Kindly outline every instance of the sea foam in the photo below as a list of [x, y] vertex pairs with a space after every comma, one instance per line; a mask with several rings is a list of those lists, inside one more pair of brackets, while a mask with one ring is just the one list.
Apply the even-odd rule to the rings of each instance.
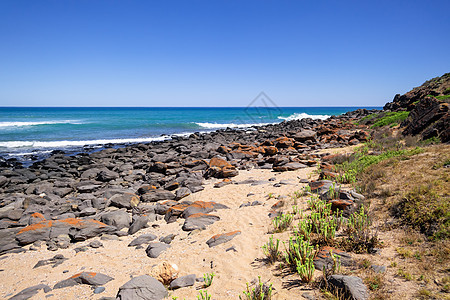
[[81, 124], [81, 122], [74, 120], [61, 120], [59, 121], [49, 121], [29, 122], [23, 121], [9, 122], [0, 122], [0, 128], [9, 127], [15, 127], [32, 126], [43, 125], [62, 124]]
[[169, 136], [163, 136], [159, 137], [138, 138], [122, 139], [107, 139], [89, 140], [71, 141], [67, 140], [59, 141], [50, 141], [46, 142], [40, 141], [14, 141], [0, 142], [0, 147], [11, 148], [25, 148], [23, 147], [31, 148], [56, 148], [54, 149], [65, 147], [75, 146], [96, 145], [111, 144], [134, 143], [146, 142], [159, 141], [163, 141], [171, 138]]
[[330, 117], [330, 115], [311, 115], [304, 113], [295, 113], [287, 117], [278, 116], [280, 117], [277, 118], [280, 119], [288, 121], [304, 119], [304, 118], [319, 119], [324, 120]]

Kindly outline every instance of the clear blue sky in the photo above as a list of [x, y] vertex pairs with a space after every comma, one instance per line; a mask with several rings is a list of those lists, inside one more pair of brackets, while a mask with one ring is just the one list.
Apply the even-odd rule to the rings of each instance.
[[450, 1], [262, 1], [229, 0], [219, 1], [139, 1], [61, 0], [45, 1], [0, 0], [0, 106], [246, 106], [263, 90], [279, 106], [382, 106], [397, 93], [404, 93], [428, 79], [450, 72]]

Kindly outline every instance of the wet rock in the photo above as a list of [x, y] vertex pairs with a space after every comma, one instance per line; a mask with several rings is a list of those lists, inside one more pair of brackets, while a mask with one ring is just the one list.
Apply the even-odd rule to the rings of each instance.
[[118, 295], [117, 293], [116, 299], [126, 300], [133, 299], [160, 300], [168, 296], [168, 292], [162, 283], [150, 276], [146, 275], [142, 275], [132, 279], [119, 288]]
[[206, 242], [209, 247], [214, 247], [220, 244], [225, 243], [231, 240], [236, 236], [241, 234], [241, 232], [239, 231], [235, 231], [231, 232], [222, 234], [215, 235], [212, 237]]

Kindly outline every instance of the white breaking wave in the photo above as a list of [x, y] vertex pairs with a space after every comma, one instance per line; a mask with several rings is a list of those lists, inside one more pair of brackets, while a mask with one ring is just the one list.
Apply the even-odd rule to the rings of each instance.
[[311, 115], [304, 113], [295, 113], [287, 117], [283, 117], [279, 116], [278, 119], [286, 120], [287, 121], [304, 119], [305, 118], [319, 119], [324, 120], [330, 117], [330, 115]]
[[32, 148], [55, 148], [55, 149], [64, 147], [75, 146], [96, 145], [111, 144], [134, 143], [146, 142], [157, 141], [163, 141], [171, 138], [169, 136], [163, 136], [159, 137], [140, 138], [120, 139], [103, 139], [95, 140], [73, 141], [67, 141], [69, 140], [61, 141], [51, 141], [47, 142], [37, 141], [16, 141], [0, 142], [0, 147], [13, 148], [31, 147]]
[[19, 121], [15, 122], [0, 122], [0, 128], [7, 127], [16, 127], [31, 126], [42, 125], [61, 124], [81, 124], [81, 122], [73, 120], [63, 120], [59, 121], [50, 121], [30, 122], [23, 122]]
[[272, 124], [270, 123], [263, 123], [247, 124], [243, 124], [227, 123], [223, 124], [217, 123], [209, 123], [205, 122], [207, 123], [194, 123], [201, 127], [209, 129], [220, 128], [246, 128], [254, 126], [262, 126]]

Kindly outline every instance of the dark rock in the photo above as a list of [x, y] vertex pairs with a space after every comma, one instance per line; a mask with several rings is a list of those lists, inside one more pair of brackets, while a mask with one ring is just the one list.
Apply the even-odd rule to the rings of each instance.
[[105, 287], [100, 286], [102, 287], [98, 287], [94, 289], [93, 293], [95, 294], [99, 294], [105, 291]]
[[61, 254], [57, 254], [52, 258], [45, 260], [39, 260], [33, 268], [33, 269], [46, 265], [52, 265], [52, 269], [53, 268], [61, 264], [68, 259], [66, 258]]
[[164, 190], [158, 189], [156, 190], [152, 190], [142, 195], [141, 196], [141, 201], [144, 202], [155, 202], [163, 200], [175, 200], [176, 196], [172, 192]]
[[92, 241], [88, 244], [89, 247], [94, 248], [98, 248], [103, 247], [103, 245], [100, 241], [96, 240]]
[[219, 220], [220, 220], [220, 217], [214, 215], [202, 213], [196, 213], [198, 214], [189, 215], [191, 216], [187, 217], [182, 227], [182, 230], [187, 231], [192, 231], [198, 229], [202, 230], [206, 229], [206, 225], [210, 225]]
[[168, 292], [162, 283], [150, 276], [146, 275], [142, 275], [132, 279], [119, 288], [119, 290], [116, 299], [119, 300], [145, 299], [146, 300], [161, 300], [168, 296]]
[[114, 278], [108, 276], [101, 273], [89, 272], [83, 272], [74, 275], [67, 279], [59, 282], [54, 286], [54, 289], [57, 289], [76, 285], [81, 284], [85, 284], [93, 286], [101, 286], [114, 279]]
[[170, 245], [163, 243], [158, 242], [149, 244], [146, 250], [147, 256], [151, 258], [156, 258], [164, 251], [169, 248], [170, 248]]
[[31, 298], [35, 295], [41, 290], [44, 290], [45, 293], [47, 293], [52, 290], [50, 287], [44, 284], [39, 284], [25, 289], [21, 291], [17, 294], [7, 300], [23, 300]]
[[179, 188], [176, 192], [176, 196], [175, 200], [179, 200], [190, 195], [191, 193], [191, 192], [188, 188], [184, 187]]
[[139, 203], [139, 198], [140, 197], [135, 194], [131, 193], [125, 193], [121, 194], [116, 194], [112, 196], [109, 200], [112, 206], [119, 207], [117, 208], [122, 208], [131, 209], [132, 207], [136, 207]]
[[369, 293], [361, 278], [355, 276], [337, 275], [331, 275], [328, 279], [328, 284], [332, 289], [339, 290], [343, 296], [347, 299], [360, 300], [365, 300], [369, 299]]
[[102, 171], [98, 173], [97, 178], [98, 181], [104, 182], [108, 182], [115, 179], [119, 178], [119, 174], [113, 171], [109, 170], [102, 170]]
[[235, 231], [231, 232], [222, 234], [215, 235], [212, 237], [206, 242], [209, 247], [214, 247], [220, 244], [225, 243], [233, 239], [233, 238], [242, 233], [239, 231]]
[[195, 274], [192, 274], [183, 276], [177, 278], [171, 282], [169, 288], [173, 290], [176, 289], [185, 287], [192, 286], [195, 284], [196, 275]]
[[128, 213], [124, 210], [118, 210], [106, 213], [101, 216], [101, 221], [106, 224], [109, 225], [114, 226], [119, 230], [130, 227], [131, 219]]
[[317, 270], [322, 270], [325, 265], [326, 269], [331, 267], [333, 263], [333, 259], [331, 258], [330, 251], [331, 251], [333, 255], [337, 255], [340, 257], [339, 259], [342, 266], [351, 266], [353, 263], [351, 256], [347, 253], [338, 249], [331, 247], [326, 246], [321, 249], [320, 250], [314, 259], [314, 265]]
[[167, 243], [165, 244], [170, 244], [172, 242], [176, 235], [174, 234], [170, 234], [168, 235], [160, 238], [160, 242]]
[[128, 231], [128, 234], [131, 235], [148, 226], [149, 218], [147, 215], [141, 215], [143, 216], [138, 216], [135, 218]]

